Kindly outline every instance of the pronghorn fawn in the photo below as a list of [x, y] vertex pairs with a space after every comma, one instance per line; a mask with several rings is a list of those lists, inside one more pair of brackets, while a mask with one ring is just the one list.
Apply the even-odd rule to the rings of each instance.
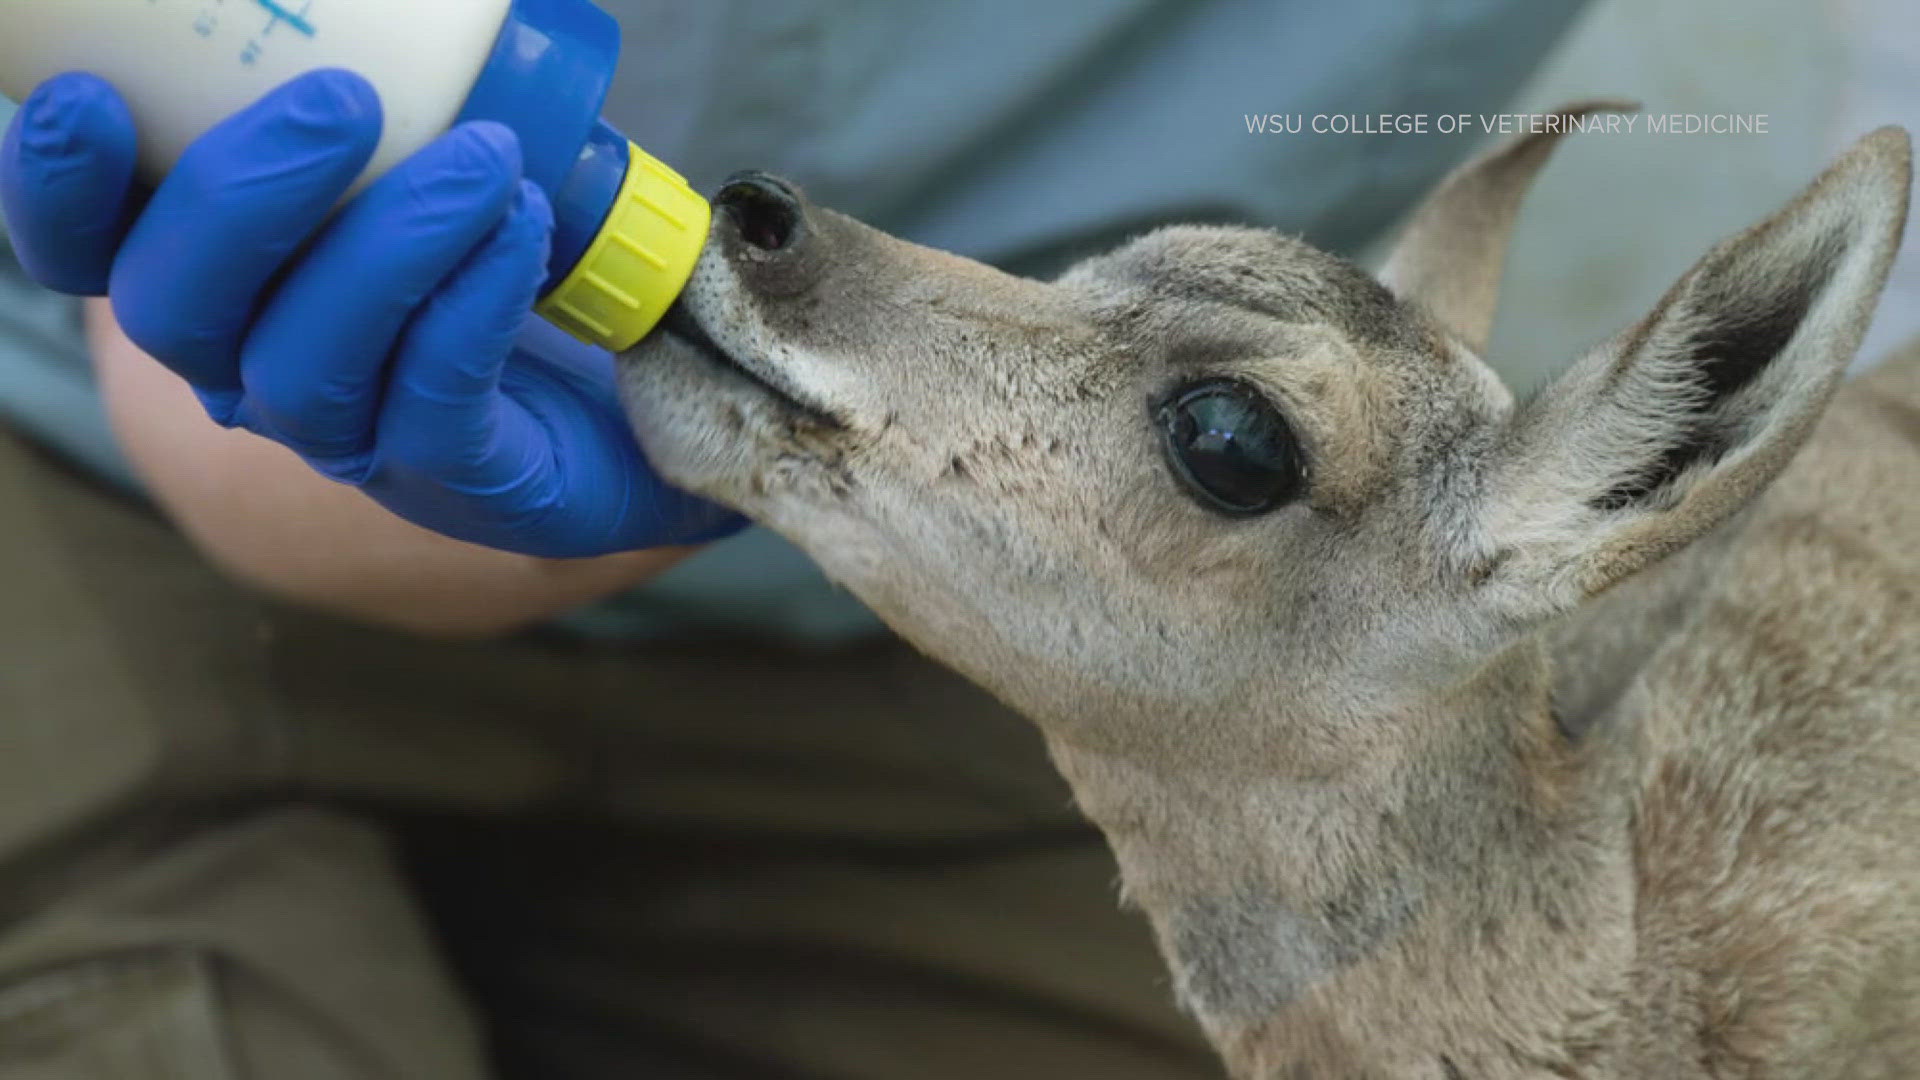
[[[776, 178], [746, 174], [725, 188], [708, 248], [669, 328], [621, 358], [630, 411], [644, 447], [667, 476], [785, 533], [906, 637], [1028, 714], [1121, 866], [1124, 899], [1149, 917], [1181, 997], [1237, 1077], [1474, 1080], [1527, 1077], [1905, 1077], [1920, 1072], [1920, 350], [1842, 386], [1901, 236], [1911, 175], [1904, 132], [1871, 133], [1781, 211], [1711, 250], [1640, 320], [1520, 403], [1482, 360], [1511, 222], [1555, 136], [1521, 137], [1462, 167], [1418, 210], [1380, 276], [1269, 230], [1167, 227], [1041, 283], [903, 242], [813, 205]], [[1596, 214], [1594, 227], [1633, 228], [1624, 206]]]

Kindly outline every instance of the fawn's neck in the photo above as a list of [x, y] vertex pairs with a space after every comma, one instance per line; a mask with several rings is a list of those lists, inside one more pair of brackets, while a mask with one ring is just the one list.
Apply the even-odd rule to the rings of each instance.
[[1532, 1056], [1534, 1069], [1603, 1040], [1630, 966], [1632, 902], [1624, 776], [1632, 752], [1606, 732], [1574, 745], [1560, 735], [1549, 712], [1544, 650], [1531, 643], [1495, 663], [1470, 686], [1411, 715], [1375, 717], [1379, 724], [1411, 725], [1433, 737], [1396, 760], [1367, 760], [1337, 777], [1302, 778], [1256, 769], [1187, 771], [1054, 737], [1051, 750], [1085, 811], [1105, 832], [1119, 862], [1125, 897], [1149, 914], [1184, 1003], [1197, 1015], [1238, 1076], [1287, 1076], [1322, 1063], [1338, 1076], [1496, 1076], [1529, 1071], [1501, 1063]]

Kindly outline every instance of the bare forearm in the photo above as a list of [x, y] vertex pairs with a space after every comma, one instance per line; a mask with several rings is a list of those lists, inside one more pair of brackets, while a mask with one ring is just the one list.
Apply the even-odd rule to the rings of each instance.
[[246, 582], [310, 605], [425, 633], [473, 636], [502, 632], [644, 581], [686, 555], [688, 548], [664, 548], [576, 560], [551, 560], [513, 554], [449, 539], [401, 520], [353, 488], [333, 483], [315, 473], [283, 447], [243, 431], [223, 429], [207, 418], [187, 385], [124, 338], [104, 301], [88, 305], [88, 333], [103, 395], [116, 436], [160, 504], [212, 559]]

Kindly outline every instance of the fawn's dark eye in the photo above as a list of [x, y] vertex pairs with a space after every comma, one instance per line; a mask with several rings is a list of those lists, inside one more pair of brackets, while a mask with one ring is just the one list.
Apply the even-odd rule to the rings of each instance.
[[1168, 459], [1175, 475], [1204, 506], [1230, 515], [1253, 515], [1270, 511], [1297, 498], [1305, 484], [1302, 456], [1290, 425], [1265, 396], [1241, 382], [1214, 378], [1179, 389], [1155, 410]]

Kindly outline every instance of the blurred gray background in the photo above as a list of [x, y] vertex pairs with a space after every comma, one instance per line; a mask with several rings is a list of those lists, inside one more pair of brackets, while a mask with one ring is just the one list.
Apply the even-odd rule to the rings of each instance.
[[[1589, 135], [1567, 139], [1528, 200], [1519, 225], [1490, 358], [1518, 390], [1528, 389], [1579, 352], [1644, 314], [1672, 281], [1712, 244], [1777, 208], [1854, 138], [1884, 123], [1899, 123], [1920, 131], [1920, 0], [1596, 0], [1513, 107], [1529, 113], [1582, 97], [1630, 97], [1654, 113], [1767, 113], [1768, 135]], [[1859, 362], [1867, 364], [1894, 344], [1920, 332], [1920, 260], [1912, 222], [1904, 256]]]

